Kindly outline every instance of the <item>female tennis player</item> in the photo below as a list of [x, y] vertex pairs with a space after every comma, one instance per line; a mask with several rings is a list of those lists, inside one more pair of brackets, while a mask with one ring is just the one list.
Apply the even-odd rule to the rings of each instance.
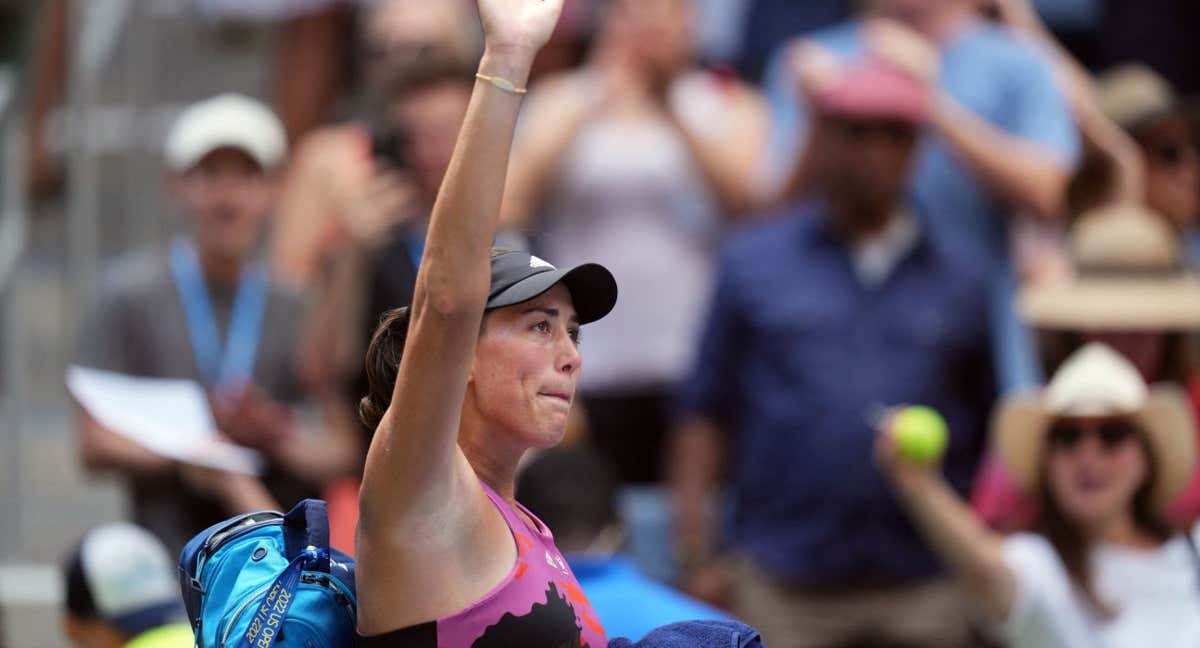
[[364, 420], [376, 430], [367, 458], [360, 496], [361, 515], [357, 533], [359, 627], [363, 647], [426, 646], [431, 648], [607, 646], [604, 631], [546, 527], [513, 499], [516, 468], [526, 451], [555, 445], [562, 437], [580, 374], [579, 327], [606, 315], [616, 302], [616, 285], [609, 271], [593, 263], [563, 271], [525, 253], [492, 251], [514, 127], [532, 60], [554, 30], [563, 0], [477, 0], [487, 39], [477, 81], [449, 170], [434, 207], [411, 308], [389, 313], [373, 337], [366, 358], [370, 392], [361, 405]]

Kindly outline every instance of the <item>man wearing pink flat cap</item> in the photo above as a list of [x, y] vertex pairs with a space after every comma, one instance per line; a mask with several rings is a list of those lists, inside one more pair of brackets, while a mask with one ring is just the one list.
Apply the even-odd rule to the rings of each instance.
[[[952, 431], [943, 466], [947, 478], [961, 494], [968, 490], [983, 450], [986, 420], [995, 396], [987, 313], [986, 277], [960, 249], [920, 225], [922, 213], [905, 195], [918, 139], [931, 107], [925, 86], [896, 69], [875, 60], [858, 60], [828, 68], [814, 86], [813, 189], [809, 197], [733, 237], [722, 254], [716, 290], [690, 380], [684, 386], [670, 472], [679, 507], [680, 553], [691, 592], [714, 597], [712, 586], [733, 571], [731, 599], [735, 612], [759, 629], [771, 648], [854, 646], [959, 646], [967, 644], [970, 629], [960, 596], [908, 522], [872, 462], [873, 423], [886, 408], [901, 404], [928, 404], [943, 413]], [[712, 514], [720, 475], [729, 474], [737, 515], [722, 552]]]

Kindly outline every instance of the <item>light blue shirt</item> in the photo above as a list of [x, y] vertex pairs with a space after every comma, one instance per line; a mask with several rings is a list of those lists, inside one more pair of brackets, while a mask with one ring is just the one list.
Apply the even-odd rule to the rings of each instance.
[[[1065, 99], [1041, 53], [1016, 38], [1005, 29], [974, 19], [941, 48], [941, 81], [943, 90], [974, 114], [1003, 131], [1044, 148], [1068, 169], [1074, 168], [1080, 149], [1079, 135]], [[992, 280], [994, 297], [992, 307], [1000, 385], [1007, 390], [1031, 386], [1040, 380], [1029, 337], [1017, 320], [1011, 303], [1015, 280], [1009, 258], [1006, 207], [992, 197], [937, 133], [924, 136], [909, 189], [929, 228], [985, 265]], [[780, 182], [790, 173], [805, 135], [806, 112], [781, 50], [775, 55], [766, 82], [774, 123], [770, 174]], [[861, 21], [851, 21], [811, 35], [812, 40], [844, 58], [862, 55]]]
[[610, 638], [624, 637], [637, 641], [656, 628], [676, 622], [699, 620], [730, 620], [729, 616], [643, 575], [633, 564], [623, 557], [595, 558], [569, 554], [568, 563]]

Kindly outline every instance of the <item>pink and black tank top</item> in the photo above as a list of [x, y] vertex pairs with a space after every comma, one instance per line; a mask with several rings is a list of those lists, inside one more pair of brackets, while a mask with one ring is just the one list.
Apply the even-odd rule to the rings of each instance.
[[505, 648], [518, 646], [526, 648], [607, 648], [607, 638], [598, 618], [562, 555], [556, 548], [550, 530], [526, 509], [517, 505], [535, 524], [531, 524], [505, 500], [483, 483], [486, 494], [503, 516], [512, 534], [518, 550], [517, 562], [505, 579], [475, 603], [453, 615], [430, 622], [359, 640], [359, 648]]

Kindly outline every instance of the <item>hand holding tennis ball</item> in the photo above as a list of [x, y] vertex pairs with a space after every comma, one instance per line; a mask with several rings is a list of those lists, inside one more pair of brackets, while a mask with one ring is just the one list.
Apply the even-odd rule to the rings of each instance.
[[939, 461], [948, 444], [948, 430], [945, 421], [935, 409], [924, 406], [909, 406], [898, 411], [891, 417], [890, 430], [897, 450], [902, 457], [910, 461], [921, 464], [927, 464]]

